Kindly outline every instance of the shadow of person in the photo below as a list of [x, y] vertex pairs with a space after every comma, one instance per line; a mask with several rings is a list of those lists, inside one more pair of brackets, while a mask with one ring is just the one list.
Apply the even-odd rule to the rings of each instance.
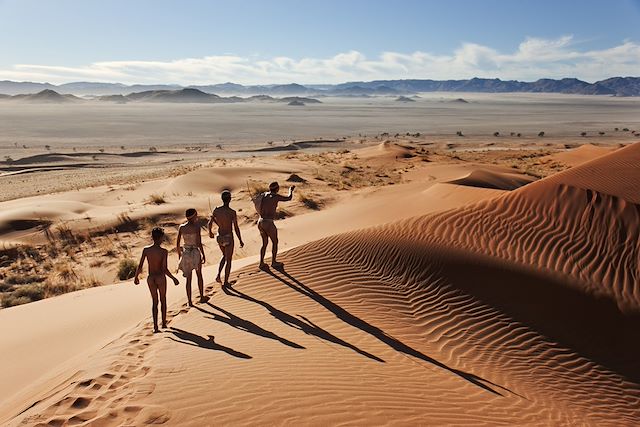
[[266, 338], [278, 341], [287, 346], [298, 349], [305, 349], [305, 347], [280, 336], [253, 323], [237, 316], [228, 311], [209, 303], [205, 303], [210, 307], [221, 312], [224, 316], [215, 313], [207, 310], [201, 307], [194, 307], [198, 310], [212, 317], [211, 319], [224, 323], [237, 329], [257, 335]]
[[167, 337], [170, 339], [179, 343], [198, 347], [218, 351], [222, 351], [234, 357], [242, 359], [252, 359], [252, 356], [217, 343], [214, 340], [214, 336], [208, 335], [206, 338], [181, 329], [173, 327], [168, 331], [176, 337]]
[[392, 348], [396, 351], [413, 357], [432, 364], [438, 367], [454, 374], [473, 384], [494, 394], [502, 396], [502, 394], [490, 387], [490, 385], [515, 394], [509, 390], [473, 374], [452, 368], [441, 362], [428, 356], [387, 334], [380, 329], [357, 317], [318, 293], [293, 277], [294, 276], [283, 270], [279, 272], [286, 278], [280, 277], [271, 271], [267, 272], [276, 279], [297, 292], [312, 299], [330, 311], [339, 319], [346, 323], [367, 333]]
[[269, 311], [269, 314], [286, 325], [299, 330], [305, 333], [335, 344], [348, 348], [366, 357], [376, 361], [384, 363], [385, 361], [377, 356], [365, 351], [350, 343], [336, 336], [316, 325], [304, 316], [295, 317], [276, 308], [265, 301], [259, 300], [233, 288], [231, 286], [227, 286], [222, 289], [227, 295], [234, 296], [262, 306]]

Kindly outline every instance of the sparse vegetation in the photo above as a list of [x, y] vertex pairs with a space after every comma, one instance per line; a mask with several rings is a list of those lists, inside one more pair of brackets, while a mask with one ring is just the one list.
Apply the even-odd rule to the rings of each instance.
[[493, 133], [494, 138], [495, 137], [499, 137], [500, 135], [501, 134], [497, 131]]
[[538, 137], [543, 137], [545, 136], [545, 132], [543, 131], [542, 131], [538, 133]]
[[158, 150], [155, 146], [151, 146], [149, 149], [150, 152], [154, 153], [158, 152]]
[[166, 202], [164, 194], [160, 194], [154, 193], [149, 196], [148, 201], [149, 204], [153, 204], [158, 205], [165, 204]]
[[299, 193], [298, 196], [298, 200], [309, 209], [314, 210], [319, 210], [321, 206], [321, 203], [305, 193]]
[[120, 261], [118, 265], [118, 269], [117, 276], [119, 280], [126, 280], [130, 279], [134, 277], [137, 266], [136, 262], [129, 258], [127, 258]]
[[2, 306], [6, 308], [31, 302], [43, 299], [45, 295], [43, 284], [27, 284], [19, 286], [12, 292], [7, 295], [3, 295], [2, 302]]
[[584, 132], [584, 131], [580, 133], [580, 136], [585, 137], [587, 136], [587, 132]]
[[464, 136], [462, 131], [457, 131], [456, 134], [457, 136], [462, 137]]

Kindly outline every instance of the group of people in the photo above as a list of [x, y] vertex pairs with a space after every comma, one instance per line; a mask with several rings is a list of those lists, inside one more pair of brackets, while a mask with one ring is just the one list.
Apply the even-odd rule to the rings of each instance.
[[[161, 307], [162, 317], [162, 328], [166, 328], [166, 277], [171, 278], [177, 287], [179, 280], [172, 275], [168, 268], [168, 251], [161, 246], [164, 239], [164, 230], [156, 226], [151, 233], [153, 244], [144, 248], [135, 274], [134, 283], [139, 284], [139, 277], [146, 259], [148, 266], [147, 282], [152, 299], [152, 313], [155, 332], [159, 332], [158, 323], [158, 303]], [[190, 208], [185, 211], [186, 222], [179, 226], [176, 247], [179, 258], [178, 269], [182, 271], [186, 281], [186, 293], [189, 306], [192, 306], [192, 277], [195, 270], [201, 302], [205, 302], [202, 265], [207, 261], [201, 238], [201, 229], [196, 209]], [[236, 211], [230, 207], [232, 196], [230, 191], [226, 190], [221, 193], [222, 205], [215, 208], [208, 223], [209, 238], [215, 238], [222, 254], [215, 281], [228, 286], [235, 244], [234, 231], [242, 248], [244, 244], [238, 224]], [[272, 182], [269, 186], [269, 191], [259, 195], [253, 200], [259, 215], [257, 224], [262, 240], [259, 268], [264, 270], [268, 268], [264, 260], [269, 240], [272, 245], [271, 267], [282, 268], [282, 263], [277, 261], [278, 241], [278, 232], [274, 223], [279, 202], [292, 200], [295, 186], [290, 187], [287, 197], [279, 194], [280, 188], [278, 182]], [[222, 280], [222, 270], [225, 269], [224, 284]], [[214, 235], [213, 224], [217, 225], [217, 231]]]

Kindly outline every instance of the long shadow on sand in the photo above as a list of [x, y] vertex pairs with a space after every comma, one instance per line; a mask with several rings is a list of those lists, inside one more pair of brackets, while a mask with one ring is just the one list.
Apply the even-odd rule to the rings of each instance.
[[351, 344], [323, 329], [304, 316], [295, 317], [276, 308], [264, 301], [259, 300], [229, 286], [225, 286], [223, 290], [226, 294], [244, 299], [248, 301], [262, 306], [269, 311], [269, 314], [288, 326], [299, 330], [307, 334], [352, 350], [359, 354], [378, 362], [384, 362], [384, 360]]
[[267, 273], [295, 291], [303, 295], [312, 299], [330, 311], [338, 318], [344, 322], [367, 333], [392, 348], [396, 351], [432, 364], [457, 376], [485, 390], [497, 395], [504, 396], [491, 386], [516, 394], [510, 390], [478, 376], [473, 374], [452, 368], [437, 360], [432, 358], [413, 348], [390, 336], [380, 329], [357, 317], [313, 290], [299, 281], [282, 269], [278, 271], [285, 277], [281, 277], [267, 269]]
[[257, 335], [266, 338], [278, 341], [287, 346], [298, 349], [304, 349], [305, 347], [280, 336], [253, 323], [237, 316], [228, 311], [207, 302], [206, 304], [213, 309], [222, 313], [225, 317], [197, 306], [193, 306], [198, 310], [209, 315], [211, 319], [224, 323], [237, 329]]
[[210, 335], [206, 338], [178, 328], [171, 327], [169, 331], [176, 337], [168, 337], [173, 341], [184, 344], [217, 351], [222, 351], [234, 357], [244, 359], [251, 359], [252, 356], [214, 342], [214, 336]]

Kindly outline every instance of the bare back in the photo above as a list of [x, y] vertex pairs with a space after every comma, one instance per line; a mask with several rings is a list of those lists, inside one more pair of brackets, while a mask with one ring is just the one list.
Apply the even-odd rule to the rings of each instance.
[[159, 246], [152, 245], [152, 246], [145, 247], [144, 252], [148, 263], [149, 275], [158, 275], [162, 274], [163, 276], [166, 268], [166, 262], [168, 251], [165, 249]]
[[220, 206], [215, 208], [212, 214], [215, 221], [218, 226], [218, 233], [221, 235], [225, 235], [232, 234], [233, 229], [233, 225], [236, 220], [236, 211], [227, 206]]
[[265, 194], [262, 199], [260, 209], [260, 216], [265, 219], [269, 219], [271, 220], [275, 219], [278, 203], [281, 201], [288, 201], [292, 198], [285, 196], [279, 194], [270, 192]]

